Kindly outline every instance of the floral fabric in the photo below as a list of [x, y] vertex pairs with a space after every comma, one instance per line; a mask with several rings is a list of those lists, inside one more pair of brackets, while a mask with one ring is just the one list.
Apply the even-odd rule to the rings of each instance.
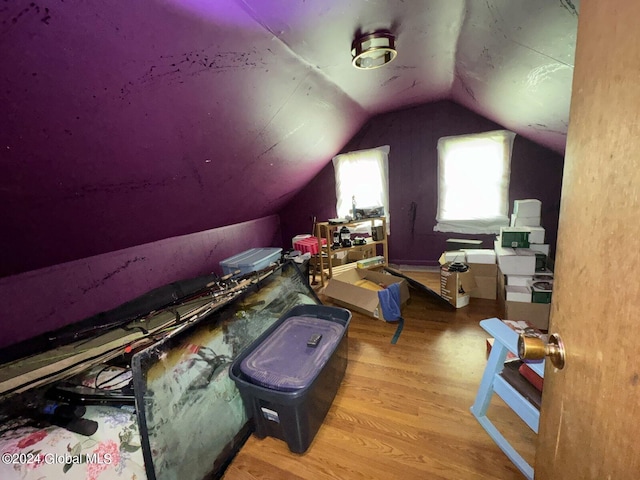
[[5, 430], [0, 436], [0, 478], [4, 480], [46, 480], [144, 480], [146, 477], [136, 416], [132, 409], [104, 406], [88, 406], [83, 418], [98, 422], [98, 429], [95, 434], [88, 436], [77, 434], [57, 426], [38, 428], [30, 426], [18, 426], [14, 429]]

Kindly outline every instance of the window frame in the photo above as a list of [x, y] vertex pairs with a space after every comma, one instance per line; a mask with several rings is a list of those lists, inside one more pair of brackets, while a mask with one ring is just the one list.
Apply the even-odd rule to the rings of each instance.
[[[372, 167], [377, 168], [380, 177], [381, 189], [379, 192], [379, 199], [384, 209], [388, 235], [390, 231], [389, 190], [388, 157], [390, 150], [389, 144], [377, 147], [339, 154], [333, 157], [332, 161], [334, 167], [336, 190], [336, 212], [338, 217], [352, 216], [352, 202], [353, 190], [349, 189], [345, 192], [343, 182], [341, 178], [343, 167], [350, 163], [355, 163], [370, 162]], [[356, 206], [366, 208], [380, 205], [366, 205], [361, 201], [359, 202], [356, 194]]]
[[[509, 225], [509, 193], [512, 150], [515, 133], [507, 130], [497, 130], [480, 133], [443, 137], [438, 140], [438, 199], [435, 231], [471, 234], [498, 234], [501, 227]], [[483, 215], [469, 213], [469, 218], [459, 218], [451, 213], [452, 207], [451, 195], [459, 196], [466, 194], [476, 195], [479, 200], [482, 196], [480, 188], [486, 188], [486, 184], [482, 186], [476, 185], [477, 177], [461, 178], [458, 186], [451, 184], [451, 172], [456, 166], [451, 164], [452, 153], [459, 148], [470, 148], [471, 143], [476, 143], [482, 147], [495, 148], [490, 144], [494, 143], [501, 155], [501, 171], [496, 167], [496, 175], [490, 182], [497, 189], [491, 194], [498, 197], [492, 205], [493, 212], [487, 212]], [[478, 206], [482, 203], [477, 201], [474, 205]], [[489, 160], [495, 163], [497, 158]], [[468, 157], [462, 161], [468, 162]]]

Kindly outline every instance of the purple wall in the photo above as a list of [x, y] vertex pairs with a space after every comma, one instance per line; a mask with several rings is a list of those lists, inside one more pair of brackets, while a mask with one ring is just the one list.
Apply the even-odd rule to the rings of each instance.
[[279, 246], [281, 235], [278, 217], [274, 215], [256, 220], [158, 241], [66, 263], [0, 279], [0, 301], [4, 312], [0, 317], [0, 348], [34, 336], [75, 322], [100, 312], [111, 309], [152, 289], [179, 280], [186, 279], [214, 272], [220, 274], [219, 261], [249, 248]]
[[[391, 262], [400, 264], [437, 265], [437, 260], [444, 249], [447, 238], [478, 238], [485, 242], [485, 247], [492, 247], [494, 235], [468, 235], [434, 232], [437, 203], [437, 141], [439, 137], [480, 132], [504, 128], [448, 100], [434, 103], [379, 115], [370, 120], [341, 151], [346, 152], [388, 144], [391, 148], [389, 157], [391, 232], [389, 243]], [[556, 241], [563, 162], [563, 157], [518, 135], [514, 142], [510, 191], [510, 203], [519, 198], [539, 198], [543, 204], [542, 224], [547, 229], [547, 241], [554, 247]], [[280, 212], [284, 244], [290, 244], [290, 238], [299, 233], [308, 233], [311, 224], [310, 217], [316, 215], [321, 222], [335, 215], [335, 186], [333, 165], [330, 163]], [[415, 211], [415, 222], [411, 219]]]
[[[247, 6], [234, 0], [148, 1], [135, 2], [59, 1], [46, 3], [16, 0], [0, 6], [0, 46], [3, 70], [0, 76], [0, 217], [4, 234], [0, 236], [0, 278], [181, 235], [185, 235], [276, 214], [294, 192], [318, 173], [326, 160], [352, 136], [368, 117], [364, 109], [306, 61], [299, 61], [291, 49], [247, 13]], [[273, 5], [272, 14], [280, 15], [292, 11], [287, 5]]]

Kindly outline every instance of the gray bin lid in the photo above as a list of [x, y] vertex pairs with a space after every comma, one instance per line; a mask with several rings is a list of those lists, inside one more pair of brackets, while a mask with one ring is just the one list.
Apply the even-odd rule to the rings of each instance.
[[[246, 357], [241, 361], [240, 370], [256, 384], [279, 391], [294, 391], [304, 388], [310, 384], [328, 361], [342, 337], [344, 332], [344, 326], [332, 321], [314, 317], [294, 316], [287, 319], [277, 328]], [[315, 333], [322, 335], [322, 339], [316, 347], [307, 346], [308, 339]]]

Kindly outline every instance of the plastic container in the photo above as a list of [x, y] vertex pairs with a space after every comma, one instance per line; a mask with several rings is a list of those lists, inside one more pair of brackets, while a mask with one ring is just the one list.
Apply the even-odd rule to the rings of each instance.
[[299, 241], [310, 237], [313, 235], [307, 234], [299, 234], [292, 238], [292, 246], [295, 250], [295, 244]]
[[264, 269], [272, 263], [276, 262], [280, 257], [282, 248], [253, 248], [240, 253], [221, 261], [220, 265], [223, 271], [223, 275], [231, 274], [239, 270], [240, 274], [244, 274]]
[[[304, 253], [319, 254], [318, 243], [318, 237], [310, 237], [305, 238], [297, 240], [294, 244], [294, 248]], [[327, 240], [324, 238], [322, 238], [321, 241], [323, 245], [326, 245]]]
[[[307, 450], [321, 425], [333, 401], [346, 370], [348, 352], [348, 328], [352, 314], [346, 309], [320, 305], [300, 305], [287, 312], [234, 360], [229, 374], [236, 384], [243, 399], [248, 416], [254, 419], [256, 437], [262, 438], [269, 436], [285, 441], [292, 452], [303, 453]], [[307, 347], [307, 341], [313, 333], [321, 334], [322, 338], [316, 347]]]

